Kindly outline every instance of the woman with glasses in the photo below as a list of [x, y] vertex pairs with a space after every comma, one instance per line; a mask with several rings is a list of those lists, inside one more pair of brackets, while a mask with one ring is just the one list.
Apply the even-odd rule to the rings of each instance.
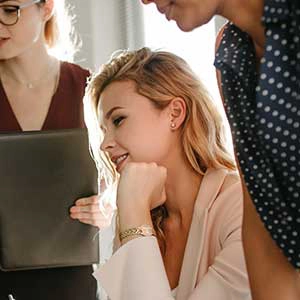
[[[70, 35], [62, 36], [62, 29], [69, 28], [67, 23], [60, 24], [61, 18], [66, 17], [63, 0], [0, 0], [0, 132], [16, 131], [67, 129], [84, 127], [82, 99], [89, 71], [69, 62], [61, 61], [48, 53], [57, 49], [61, 42], [67, 43]], [[48, 299], [81, 300], [86, 299], [91, 300], [96, 299], [96, 280], [91, 276], [92, 266], [75, 267], [24, 271], [0, 272], [0, 300], [12, 299], [23, 300]], [[63, 47], [65, 54], [72, 54], [72, 47]], [[88, 217], [84, 222], [97, 224], [97, 220], [90, 221]], [[97, 199], [93, 196], [92, 200], [96, 203]]]

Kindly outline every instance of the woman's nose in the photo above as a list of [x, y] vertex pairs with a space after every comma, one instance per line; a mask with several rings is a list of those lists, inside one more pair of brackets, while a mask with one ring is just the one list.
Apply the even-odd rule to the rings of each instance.
[[110, 151], [108, 150], [114, 148], [115, 144], [114, 138], [110, 135], [106, 133], [104, 136], [104, 138], [100, 146], [100, 149], [103, 151]]

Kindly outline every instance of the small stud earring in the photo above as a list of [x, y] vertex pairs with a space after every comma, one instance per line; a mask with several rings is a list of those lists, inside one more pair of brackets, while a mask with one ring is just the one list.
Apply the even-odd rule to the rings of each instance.
[[171, 125], [171, 129], [175, 129], [176, 125], [176, 124], [172, 122]]

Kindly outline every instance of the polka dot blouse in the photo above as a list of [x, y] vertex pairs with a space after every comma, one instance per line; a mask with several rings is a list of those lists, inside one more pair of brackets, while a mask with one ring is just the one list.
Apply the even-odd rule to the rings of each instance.
[[263, 21], [266, 29], [266, 37], [265, 52], [260, 64], [259, 75], [256, 68], [255, 50], [251, 38], [230, 22], [226, 27], [219, 48], [216, 54], [215, 65], [221, 72], [221, 85], [223, 92], [225, 108], [232, 131], [235, 149], [249, 192], [258, 212], [266, 227], [277, 244], [294, 267], [300, 268], [300, 41], [300, 1], [278, 0], [266, 0], [265, 4]]

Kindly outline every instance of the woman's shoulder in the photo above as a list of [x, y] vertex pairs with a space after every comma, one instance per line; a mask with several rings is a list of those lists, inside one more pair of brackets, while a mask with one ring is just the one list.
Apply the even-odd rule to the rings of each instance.
[[61, 61], [62, 71], [63, 72], [68, 73], [72, 75], [81, 76], [86, 78], [90, 76], [90, 71], [77, 64], [65, 61]]
[[242, 222], [243, 208], [243, 194], [241, 181], [239, 176], [237, 172], [224, 169], [215, 171], [223, 174], [222, 182], [220, 183], [218, 191], [208, 210], [210, 223], [213, 228], [214, 228], [217, 235], [220, 240], [225, 241], [227, 237], [232, 231], [237, 229], [241, 227]]
[[220, 190], [220, 193], [224, 192], [229, 189], [232, 188], [237, 189], [241, 188], [241, 182], [240, 177], [237, 171], [227, 170], [226, 171], [226, 175], [224, 178], [224, 180], [222, 186]]
[[236, 205], [237, 203], [241, 204], [242, 202], [242, 198], [243, 194], [242, 189], [242, 185], [240, 177], [237, 171], [226, 170], [226, 174], [223, 181], [218, 194], [218, 198], [226, 199], [226, 201], [222, 199], [222, 204], [220, 200], [219, 202], [222, 206], [223, 205], [228, 206], [230, 202], [232, 205]]
[[239, 65], [244, 57], [250, 57], [255, 56], [255, 50], [253, 41], [249, 34], [243, 31], [233, 23], [229, 22], [222, 27], [217, 35], [215, 45], [215, 51], [216, 55], [215, 66], [220, 69], [224, 63], [234, 67]]
[[59, 81], [63, 82], [64, 87], [65, 86], [73, 87], [77, 86], [84, 89], [85, 86], [90, 75], [90, 71], [84, 68], [77, 64], [69, 62], [63, 61], [61, 61], [61, 70], [60, 74], [61, 80]]
[[244, 43], [246, 42], [248, 43], [251, 38], [248, 34], [231, 22], [226, 22], [220, 29], [217, 34], [215, 44], [215, 51], [217, 52], [218, 49], [221, 43], [226, 44], [226, 46], [235, 47], [239, 46]]
[[243, 210], [243, 193], [241, 180], [238, 172], [232, 171], [227, 170], [226, 175], [220, 188], [212, 209], [215, 213], [215, 214], [219, 216], [220, 220], [223, 220], [223, 225], [227, 224], [231, 224], [229, 227], [233, 224], [239, 223], [242, 216]]
[[206, 173], [202, 182], [206, 186], [201, 188], [206, 192], [202, 195], [205, 195], [209, 198], [206, 206], [209, 210], [213, 210], [221, 208], [225, 206], [230, 206], [229, 204], [239, 203], [242, 202], [242, 187], [240, 178], [238, 172], [223, 168], [219, 169], [209, 169]]
[[225, 190], [231, 186], [239, 182], [240, 182], [240, 177], [237, 171], [226, 168], [208, 168], [204, 176], [204, 179], [209, 182], [217, 182], [217, 186], [219, 187], [220, 191]]

